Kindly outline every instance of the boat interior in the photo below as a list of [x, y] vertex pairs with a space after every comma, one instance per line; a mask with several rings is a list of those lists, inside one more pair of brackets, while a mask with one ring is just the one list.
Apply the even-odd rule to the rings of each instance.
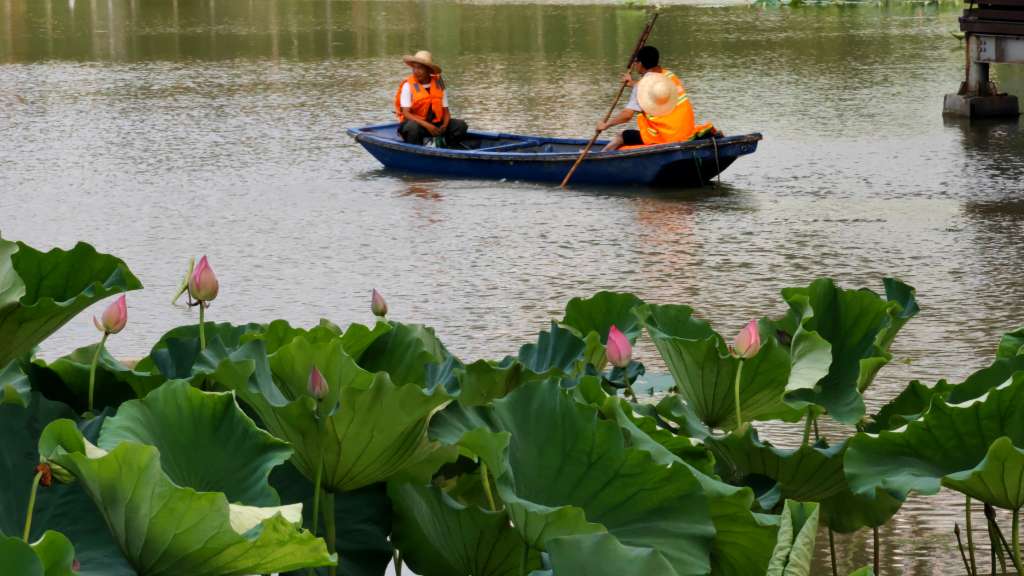
[[[507, 134], [483, 132], [469, 132], [465, 139], [451, 149], [458, 150], [470, 150], [479, 152], [512, 153], [550, 153], [573, 152], [579, 151], [586, 141], [580, 140], [520, 136]], [[360, 129], [359, 132], [394, 141], [400, 141], [395, 124], [389, 124]], [[601, 140], [598, 144], [602, 145], [607, 141]], [[595, 152], [599, 149], [595, 143]]]

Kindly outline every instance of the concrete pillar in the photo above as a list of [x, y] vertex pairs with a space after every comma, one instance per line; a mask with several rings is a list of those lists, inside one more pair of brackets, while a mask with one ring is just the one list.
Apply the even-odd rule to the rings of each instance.
[[968, 33], [966, 37], [966, 78], [957, 94], [946, 94], [944, 101], [943, 114], [973, 118], [990, 117], [1015, 117], [1020, 115], [1018, 98], [1014, 95], [1000, 94], [990, 80], [990, 62], [997, 61], [992, 54], [991, 37]]

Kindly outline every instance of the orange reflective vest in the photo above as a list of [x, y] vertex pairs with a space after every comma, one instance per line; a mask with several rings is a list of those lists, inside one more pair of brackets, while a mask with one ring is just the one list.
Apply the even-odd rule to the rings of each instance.
[[[402, 89], [405, 84], [409, 83], [412, 100], [410, 108], [411, 112], [425, 119], [429, 118], [432, 123], [440, 125], [443, 120], [443, 106], [444, 94], [443, 83], [438, 82], [438, 76], [432, 75], [429, 87], [422, 85], [416, 80], [415, 75], [410, 75], [400, 84], [394, 98], [395, 112], [399, 123], [405, 120], [400, 102]], [[433, 117], [429, 116], [428, 111], [433, 111]]]
[[645, 145], [661, 144], [691, 140], [695, 134], [696, 130], [694, 112], [684, 87], [678, 77], [668, 70], [661, 72], [676, 84], [678, 92], [676, 105], [672, 112], [659, 116], [650, 116], [642, 111], [638, 117], [637, 121], [640, 134]]

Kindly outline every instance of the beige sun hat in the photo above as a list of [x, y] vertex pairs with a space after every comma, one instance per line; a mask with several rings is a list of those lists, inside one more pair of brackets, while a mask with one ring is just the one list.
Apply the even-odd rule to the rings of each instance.
[[433, 62], [432, 55], [429, 51], [421, 50], [412, 55], [407, 55], [403, 56], [403, 60], [406, 64], [411, 66], [416, 63], [421, 64], [430, 68], [437, 74], [441, 73], [441, 67], [437, 65]]
[[650, 72], [644, 75], [638, 83], [637, 88], [637, 100], [640, 106], [648, 116], [659, 116], [667, 114], [673, 111], [679, 98], [678, 86], [669, 78], [661, 73]]

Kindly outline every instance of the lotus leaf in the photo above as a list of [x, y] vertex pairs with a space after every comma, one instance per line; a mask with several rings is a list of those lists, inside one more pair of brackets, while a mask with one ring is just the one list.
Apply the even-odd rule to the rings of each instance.
[[819, 505], [815, 503], [799, 502], [787, 500], [782, 513], [777, 542], [769, 564], [766, 576], [809, 576], [813, 557], [818, 524]]
[[715, 528], [715, 539], [711, 554], [712, 575], [761, 576], [766, 570], [769, 556], [775, 543], [777, 523], [774, 517], [751, 513], [754, 494], [750, 489], [730, 486], [711, 476], [713, 461], [702, 448], [703, 455], [696, 454], [697, 447], [692, 445], [688, 439], [657, 428], [653, 418], [630, 414], [625, 408], [630, 405], [623, 400], [609, 398], [603, 405], [602, 412], [620, 425], [632, 446], [648, 451], [660, 465], [689, 465], [709, 499], [712, 518]]
[[[709, 556], [714, 534], [708, 501], [695, 474], [686, 466], [663, 467], [646, 451], [628, 447], [617, 423], [599, 418], [596, 409], [576, 402], [554, 381], [527, 383], [488, 407], [457, 411], [462, 421], [441, 423], [431, 431], [442, 430], [456, 437], [460, 422], [465, 433], [482, 427], [494, 437], [507, 432], [506, 450], [488, 450], [489, 455], [482, 457], [494, 474], [497, 493], [503, 502], [515, 527], [531, 547], [549, 551], [557, 573], [561, 555], [575, 542], [592, 545], [594, 540], [575, 536], [607, 532], [619, 546], [606, 546], [600, 557], [614, 556], [617, 560], [606, 564], [631, 567], [621, 574], [642, 574], [641, 562], [628, 563], [627, 558], [644, 558], [659, 565], [672, 567], [666, 575], [705, 574], [711, 570]], [[562, 572], [572, 574], [598, 569], [596, 558], [577, 551], [571, 555], [584, 563]], [[553, 548], [547, 546], [560, 537], [567, 539]], [[451, 415], [447, 411], [438, 418], [443, 421]]]
[[[0, 438], [5, 439], [0, 445], [0, 534], [21, 535], [23, 529], [35, 467], [40, 459], [37, 449], [41, 432], [48, 423], [57, 419], [75, 417], [74, 411], [62, 404], [45, 399], [34, 392], [27, 406], [0, 405]], [[41, 538], [47, 530], [58, 530], [74, 543], [77, 556], [81, 563], [80, 576], [136, 576], [113, 541], [102, 517], [91, 500], [78, 483], [67, 485], [55, 483], [51, 488], [39, 488], [30, 538]], [[100, 417], [86, 425], [86, 434], [98, 434]]]
[[180, 326], [164, 334], [153, 348], [148, 356], [139, 361], [135, 369], [136, 373], [159, 374], [166, 379], [177, 379], [188, 380], [194, 384], [200, 383], [215, 372], [224, 360], [255, 359], [258, 363], [261, 356], [266, 354], [261, 341], [258, 345], [253, 341], [259, 339], [266, 329], [264, 325], [258, 324], [234, 325], [227, 323], [206, 322], [205, 327], [207, 346], [201, 350], [198, 325]]
[[1014, 508], [1020, 506], [1021, 476], [1024, 466], [1016, 446], [1024, 446], [1024, 414], [1018, 409], [1024, 402], [1024, 373], [1016, 373], [1012, 379], [981, 397], [961, 404], [952, 404], [936, 399], [921, 418], [896, 431], [882, 431], [877, 436], [861, 433], [851, 440], [846, 459], [846, 474], [853, 491], [864, 494], [880, 487], [902, 501], [912, 491], [924, 494], [935, 494], [943, 484], [995, 506]]
[[292, 453], [287, 444], [262, 430], [238, 407], [232, 394], [204, 392], [192, 387], [186, 381], [171, 381], [155, 390], [143, 399], [126, 402], [114, 417], [105, 419], [99, 438], [98, 447], [111, 452], [122, 442], [132, 442], [156, 447], [160, 452], [160, 468], [174, 483], [204, 492], [223, 492], [230, 502], [254, 506], [276, 506], [281, 502], [267, 480], [272, 469], [288, 460]]
[[172, 483], [160, 466], [160, 454], [155, 447], [122, 441], [110, 453], [95, 446], [82, 437], [72, 420], [58, 420], [49, 424], [40, 438], [40, 452], [48, 461], [60, 466], [76, 477], [101, 511], [122, 552], [140, 576], [189, 574], [197, 576], [230, 575], [275, 572], [305, 567], [324, 566], [336, 561], [328, 552], [323, 541], [295, 526], [301, 522], [301, 505], [264, 508], [230, 504], [224, 494], [198, 491]]
[[31, 386], [28, 378], [17, 361], [11, 361], [4, 369], [0, 370], [0, 404], [18, 404], [24, 406], [27, 404], [31, 390]]
[[1012, 332], [1003, 335], [997, 349], [997, 358], [1011, 358], [1020, 355], [1024, 349], [1024, 326]]
[[739, 430], [724, 436], [710, 436], [705, 439], [706, 446], [715, 454], [720, 475], [732, 483], [741, 483], [751, 476], [767, 477], [777, 482], [783, 498], [799, 501], [819, 502], [842, 491], [846, 485], [843, 473], [843, 457], [848, 445], [844, 442], [831, 447], [823, 443], [802, 446], [796, 449], [780, 449], [759, 440], [757, 432], [752, 426], [746, 425]]
[[[440, 449], [438, 444], [429, 440], [426, 433], [430, 416], [451, 400], [443, 388], [426, 389], [416, 382], [396, 386], [386, 372], [371, 373], [359, 367], [346, 353], [341, 338], [313, 343], [299, 336], [269, 357], [273, 381], [270, 385], [249, 386], [256, 365], [251, 361], [224, 363], [214, 377], [216, 381], [232, 389], [255, 410], [266, 427], [277, 436], [288, 441], [296, 451], [291, 462], [309, 479], [315, 479], [318, 458], [323, 458], [323, 486], [330, 491], [348, 491], [386, 480], [408, 468], [429, 458]], [[313, 416], [318, 406], [307, 390], [309, 376], [315, 365], [329, 384], [329, 392], [321, 403], [319, 420]], [[402, 329], [389, 332], [404, 338]], [[385, 353], [380, 349], [373, 355]]]
[[453, 369], [454, 360], [437, 337], [431, 328], [416, 324], [405, 324], [392, 322], [389, 330], [372, 341], [358, 359], [359, 366], [370, 372], [386, 372], [397, 386], [412, 383], [423, 385], [438, 383], [450, 385], [453, 375], [446, 377], [438, 377], [438, 367], [450, 362], [447, 369]]
[[785, 331], [795, 335], [798, 331], [815, 334], [831, 345], [832, 361], [827, 374], [814, 387], [793, 391], [791, 399], [817, 404], [825, 408], [832, 417], [843, 423], [854, 424], [864, 416], [865, 410], [862, 393], [872, 382], [879, 369], [891, 360], [890, 346], [898, 331], [919, 311], [913, 288], [895, 279], [884, 278], [885, 299], [870, 290], [845, 290], [837, 287], [831, 279], [818, 279], [806, 288], [786, 288], [781, 291], [791, 311], [778, 325]]
[[[88, 409], [88, 395], [91, 364], [98, 344], [93, 344], [79, 349], [48, 364], [42, 359], [35, 359], [30, 368], [31, 378], [35, 388], [43, 392], [47, 397], [69, 404], [81, 413]], [[107, 407], [113, 408], [128, 400], [143, 397], [167, 380], [162, 374], [135, 371], [117, 360], [103, 347], [97, 363], [94, 407], [97, 411]]]
[[642, 300], [632, 294], [606, 291], [602, 291], [589, 298], [572, 298], [566, 306], [565, 314], [562, 324], [573, 327], [583, 338], [593, 331], [598, 335], [602, 344], [607, 342], [607, 336], [613, 324], [633, 342], [640, 336], [642, 325], [634, 313], [635, 308], [643, 304]]
[[71, 543], [64, 535], [54, 531], [46, 531], [39, 540], [29, 545], [17, 538], [0, 536], [0, 566], [19, 576], [74, 576], [73, 565], [75, 558], [75, 550]]
[[[672, 374], [680, 394], [708, 427], [727, 430], [735, 428], [735, 380], [740, 361], [730, 353], [724, 339], [705, 322], [693, 317], [691, 308], [677, 305], [649, 305], [640, 310], [649, 333]], [[813, 386], [814, 380], [791, 382], [791, 355], [775, 339], [773, 329], [763, 321], [759, 326], [763, 344], [757, 355], [743, 362], [740, 387], [740, 400], [742, 415], [746, 421], [770, 419], [798, 420], [803, 413], [785, 402], [786, 393], [793, 387]], [[806, 344], [800, 357], [804, 367], [810, 362], [827, 363], [827, 358]], [[803, 377], [819, 373], [806, 367], [794, 374]]]
[[90, 305], [116, 293], [139, 289], [143, 286], [121, 260], [98, 252], [89, 244], [79, 243], [69, 251], [56, 249], [43, 253], [20, 242], [7, 241], [0, 238], [0, 366], [7, 366], [12, 360], [29, 354], [34, 347]]
[[438, 487], [430, 486], [419, 486], [409, 483], [391, 483], [389, 492], [395, 508], [394, 538], [397, 546], [402, 552], [404, 561], [418, 574], [425, 576], [518, 576], [540, 566], [539, 553], [529, 550], [519, 531], [512, 526], [507, 511], [501, 510], [494, 512], [458, 502]]

